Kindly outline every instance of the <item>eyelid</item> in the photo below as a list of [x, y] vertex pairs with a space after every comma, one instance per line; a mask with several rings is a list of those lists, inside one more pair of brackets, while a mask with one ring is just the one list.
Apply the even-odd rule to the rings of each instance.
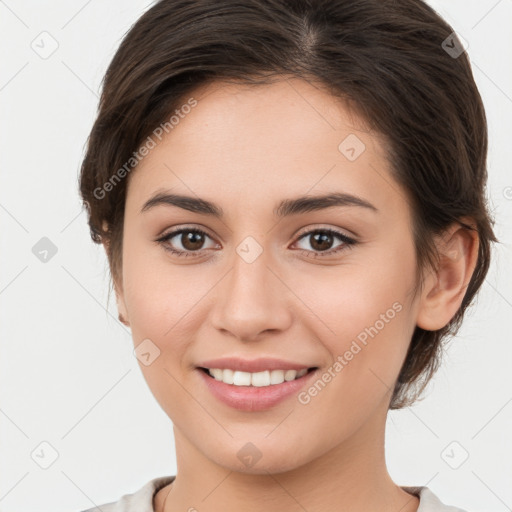
[[[351, 248], [358, 243], [357, 237], [344, 233], [339, 227], [326, 227], [323, 225], [318, 224], [305, 227], [300, 230], [294, 236], [293, 245], [314, 233], [321, 232], [327, 233], [341, 240], [342, 243], [337, 248], [319, 252], [303, 249], [296, 249], [305, 254], [309, 257], [318, 258], [327, 258], [338, 254]], [[200, 257], [207, 251], [211, 249], [200, 249], [196, 251], [189, 251], [177, 250], [170, 247], [169, 240], [184, 232], [192, 232], [199, 233], [206, 236], [212, 240], [215, 239], [205, 229], [189, 225], [177, 226], [159, 236], [155, 241], [163, 246], [164, 249], [178, 257]]]
[[326, 233], [340, 240], [341, 244], [334, 248], [329, 249], [325, 251], [318, 251], [302, 249], [296, 249], [304, 254], [307, 258], [322, 259], [327, 259], [330, 257], [336, 257], [357, 245], [359, 243], [357, 239], [344, 233], [337, 228], [316, 227], [309, 227], [306, 231], [296, 237], [293, 245], [310, 236], [315, 233]]
[[300, 238], [302, 235], [310, 233], [312, 231], [331, 231], [344, 236], [347, 238], [354, 239], [352, 240], [357, 241], [357, 236], [350, 232], [348, 232], [342, 228], [330, 226], [326, 226], [325, 224], [313, 224], [300, 229], [293, 237]]
[[[206, 236], [215, 242], [215, 237], [210, 234], [205, 228], [196, 226], [186, 225], [181, 226], [179, 225], [168, 230], [164, 230], [155, 240], [157, 242], [164, 243], [168, 242], [169, 239], [173, 238], [183, 232], [194, 232], [202, 234]], [[194, 252], [199, 253], [205, 249], [202, 249]], [[191, 254], [195, 251], [189, 251]]]
[[[342, 228], [329, 226], [322, 224], [313, 224], [302, 228], [293, 234], [295, 240], [303, 235], [317, 230], [332, 231], [336, 232], [357, 242], [357, 237], [354, 233], [348, 232]], [[198, 227], [197, 225], [184, 224], [186, 225], [179, 225], [164, 231], [156, 237], [159, 239], [165, 237], [171, 234], [177, 234], [179, 231], [184, 230], [197, 231], [203, 233], [213, 239], [215, 237], [209, 233], [207, 229], [202, 226]]]

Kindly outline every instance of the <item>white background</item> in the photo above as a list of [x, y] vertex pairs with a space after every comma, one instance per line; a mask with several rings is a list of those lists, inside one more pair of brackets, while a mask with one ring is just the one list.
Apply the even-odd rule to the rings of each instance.
[[[148, 389], [133, 353], [130, 331], [118, 322], [114, 294], [107, 307], [108, 269], [103, 249], [92, 243], [78, 196], [78, 171], [85, 143], [95, 116], [101, 79], [125, 32], [148, 7], [147, 1], [47, 1], [0, 1], [0, 106], [1, 110], [0, 161], [2, 180], [0, 190], [1, 249], [0, 300], [1, 355], [0, 360], [0, 511], [76, 511], [117, 499], [123, 494], [137, 490], [151, 478], [176, 474], [172, 425]], [[443, 365], [430, 386], [427, 397], [412, 408], [389, 413], [386, 450], [390, 474], [399, 485], [427, 485], [445, 502], [473, 512], [500, 512], [512, 509], [512, 413], [511, 340], [508, 321], [512, 316], [512, 195], [505, 192], [512, 184], [512, 0], [439, 0], [430, 2], [468, 43], [474, 74], [487, 108], [490, 138], [488, 195], [501, 245], [496, 246], [492, 268], [458, 336], [450, 343]], [[60, 46], [48, 59], [41, 59], [30, 46], [42, 31], [48, 31]], [[58, 459], [47, 469], [42, 469], [30, 455], [45, 440], [58, 451]], [[49, 237], [59, 251], [48, 263], [42, 263], [31, 251], [41, 237]], [[456, 459], [465, 449], [470, 457], [457, 469], [450, 468], [440, 454], [454, 440]]]

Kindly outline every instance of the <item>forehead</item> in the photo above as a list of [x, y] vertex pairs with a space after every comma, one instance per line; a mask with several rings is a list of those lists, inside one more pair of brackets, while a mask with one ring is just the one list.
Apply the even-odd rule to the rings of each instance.
[[391, 194], [389, 168], [382, 136], [367, 129], [365, 123], [345, 103], [329, 94], [321, 86], [297, 79], [283, 79], [270, 84], [254, 85], [215, 82], [198, 88], [182, 100], [184, 104], [196, 104], [177, 113], [176, 124], [141, 161], [130, 177], [127, 200], [141, 206], [154, 191], [166, 188], [176, 192], [203, 197], [216, 197], [215, 202], [251, 206], [266, 200], [309, 194], [339, 191], [367, 197], [371, 189], [380, 189], [381, 200], [390, 199], [385, 194]]
[[[202, 85], [187, 97], [181, 98], [182, 105], [191, 98], [197, 101], [197, 106], [193, 108], [189, 114], [180, 116], [179, 125], [172, 129], [172, 133], [179, 132], [178, 139], [184, 142], [194, 141], [195, 145], [198, 141], [195, 135], [198, 131], [207, 132], [212, 142], [225, 142], [228, 135], [233, 147], [240, 141], [246, 142], [249, 136], [259, 136], [250, 146], [256, 149], [273, 141], [275, 145], [290, 144], [300, 150], [304, 141], [309, 141], [311, 145], [331, 131], [335, 142], [342, 132], [369, 134], [365, 120], [355, 114], [346, 101], [328, 94], [322, 85], [295, 78], [282, 78], [269, 84], [251, 84], [218, 82]], [[373, 132], [372, 137], [376, 140], [380, 138], [379, 134]]]

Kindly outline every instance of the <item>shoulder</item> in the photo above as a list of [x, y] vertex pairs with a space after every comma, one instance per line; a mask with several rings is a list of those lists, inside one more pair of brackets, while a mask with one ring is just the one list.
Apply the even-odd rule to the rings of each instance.
[[418, 496], [420, 500], [420, 503], [417, 512], [468, 512], [454, 506], [444, 504], [427, 486], [402, 486], [402, 489], [411, 494]]
[[160, 489], [174, 480], [176, 476], [164, 476], [156, 478], [150, 480], [139, 489], [134, 492], [122, 495], [117, 501], [110, 502], [95, 506], [79, 512], [154, 512], [153, 501], [153, 497]]

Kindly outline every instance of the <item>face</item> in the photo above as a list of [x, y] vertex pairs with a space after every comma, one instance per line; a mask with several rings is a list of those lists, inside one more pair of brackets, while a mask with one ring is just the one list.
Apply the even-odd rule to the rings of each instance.
[[[176, 439], [200, 457], [234, 471], [259, 473], [292, 470], [316, 458], [365, 443], [382, 435], [391, 391], [405, 357], [416, 322], [418, 307], [412, 296], [416, 268], [410, 210], [403, 190], [392, 177], [382, 138], [366, 130], [361, 120], [318, 86], [292, 78], [259, 87], [217, 83], [197, 90], [192, 96], [197, 101], [149, 153], [129, 177], [124, 223], [122, 280], [117, 297], [120, 311], [129, 323], [140, 358], [140, 367], [154, 396], [174, 424]], [[213, 364], [219, 369], [270, 371], [257, 376], [238, 373], [239, 383], [261, 383], [250, 387], [220, 382], [200, 368], [219, 358], [235, 358]], [[270, 385], [265, 379], [273, 375], [277, 383], [285, 367], [308, 369], [308, 373], [296, 380]], [[262, 366], [242, 366], [263, 358]], [[248, 463], [247, 454], [260, 459], [256, 464]], [[177, 195], [191, 198], [178, 204]], [[229, 381], [229, 370], [221, 375]]]

